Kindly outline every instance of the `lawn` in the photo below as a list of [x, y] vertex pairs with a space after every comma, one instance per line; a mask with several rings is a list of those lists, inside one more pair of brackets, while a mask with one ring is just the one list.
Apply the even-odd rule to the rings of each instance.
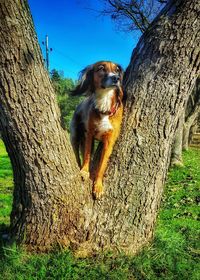
[[9, 216], [11, 209], [12, 201], [13, 181], [13, 176], [10, 161], [2, 141], [0, 139], [0, 229], [5, 226], [9, 224]]
[[[19, 249], [14, 244], [10, 247], [6, 246], [1, 238], [0, 261], [0, 279], [12, 280], [51, 279], [78, 279], [96, 280], [99, 279], [105, 280], [114, 279], [125, 280], [136, 279], [140, 280], [145, 279], [153, 280], [155, 279], [200, 280], [200, 266], [199, 257], [200, 253], [199, 242], [200, 233], [199, 214], [198, 206], [200, 202], [200, 197], [199, 193], [200, 185], [200, 149], [191, 149], [183, 154], [185, 167], [174, 168], [169, 171], [168, 178], [158, 219], [153, 242], [135, 257], [127, 257], [123, 255], [116, 256], [108, 252], [103, 255], [99, 255], [92, 258], [80, 259], [75, 258], [70, 251], [59, 251], [41, 255], [33, 254], [29, 254]], [[2, 142], [0, 142], [0, 235], [8, 230], [9, 222], [9, 215], [11, 210], [13, 183], [12, 172], [10, 162]]]

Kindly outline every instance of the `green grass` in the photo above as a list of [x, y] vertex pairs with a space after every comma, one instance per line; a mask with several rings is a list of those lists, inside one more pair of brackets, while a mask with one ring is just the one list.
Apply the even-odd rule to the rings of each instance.
[[12, 202], [13, 182], [13, 175], [10, 161], [2, 141], [0, 139], [0, 229], [4, 228], [5, 226], [9, 224], [9, 217], [11, 209]]
[[[109, 253], [91, 258], [81, 259], [75, 258], [70, 251], [58, 251], [48, 254], [39, 255], [26, 253], [15, 247], [2, 246], [0, 260], [0, 279], [15, 280], [30, 279], [78, 279], [127, 280], [133, 279], [142, 280], [144, 279], [151, 280], [163, 279], [168, 280], [195, 280], [200, 279], [200, 265], [199, 260], [200, 250], [198, 246], [200, 234], [199, 217], [198, 205], [200, 201], [199, 191], [200, 187], [200, 150], [196, 149], [191, 149], [183, 154], [185, 166], [171, 169], [169, 172], [162, 203], [158, 219], [153, 242], [135, 257], [128, 257], [123, 255], [117, 256]], [[9, 224], [9, 214], [11, 210], [13, 181], [10, 162], [2, 142], [0, 140], [0, 230], [3, 232]]]

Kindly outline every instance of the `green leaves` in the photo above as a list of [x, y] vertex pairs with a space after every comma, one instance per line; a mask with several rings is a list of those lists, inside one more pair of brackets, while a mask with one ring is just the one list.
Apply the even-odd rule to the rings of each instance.
[[72, 79], [68, 78], [64, 78], [63, 75], [56, 70], [54, 68], [51, 73], [51, 77], [57, 98], [58, 103], [61, 113], [61, 124], [63, 128], [69, 130], [69, 127], [72, 116], [75, 109], [82, 99], [82, 97], [72, 96], [70, 94], [71, 90], [75, 88], [75, 83]]

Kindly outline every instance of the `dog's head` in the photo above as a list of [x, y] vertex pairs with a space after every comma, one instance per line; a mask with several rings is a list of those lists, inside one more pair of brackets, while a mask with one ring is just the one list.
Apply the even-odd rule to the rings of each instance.
[[97, 91], [97, 90], [115, 87], [120, 87], [122, 82], [123, 74], [123, 70], [121, 66], [112, 62], [108, 61], [100, 61], [83, 69], [81, 72], [80, 77], [80, 81], [76, 88], [72, 91], [73, 96], [74, 95], [78, 95], [82, 94], [89, 95]]

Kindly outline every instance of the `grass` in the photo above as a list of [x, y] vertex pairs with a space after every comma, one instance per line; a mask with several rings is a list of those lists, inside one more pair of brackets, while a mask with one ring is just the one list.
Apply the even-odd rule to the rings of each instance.
[[[109, 280], [135, 280], [133, 279], [142, 280], [144, 279], [151, 280], [163, 279], [168, 280], [200, 280], [200, 268], [199, 257], [200, 253], [199, 244], [199, 236], [200, 232], [198, 207], [200, 200], [199, 192], [200, 186], [200, 150], [196, 149], [191, 149], [183, 154], [185, 167], [174, 168], [169, 171], [168, 179], [166, 185], [161, 208], [155, 232], [155, 238], [151, 245], [145, 248], [136, 257], [128, 257], [123, 255], [117, 256], [109, 253], [91, 258], [81, 259], [75, 258], [70, 251], [56, 251], [49, 254], [45, 254], [39, 255], [26, 253], [13, 245], [12, 247], [4, 246], [1, 242], [0, 271], [0, 279], [15, 280], [30, 279], [62, 279], [85, 279], [90, 280], [94, 279]], [[4, 232], [9, 224], [9, 214], [11, 210], [13, 182], [10, 162], [2, 142], [0, 140], [0, 231]]]
[[9, 223], [9, 217], [11, 209], [12, 201], [13, 181], [13, 177], [11, 165], [6, 151], [2, 141], [0, 139], [0, 229], [5, 228]]

